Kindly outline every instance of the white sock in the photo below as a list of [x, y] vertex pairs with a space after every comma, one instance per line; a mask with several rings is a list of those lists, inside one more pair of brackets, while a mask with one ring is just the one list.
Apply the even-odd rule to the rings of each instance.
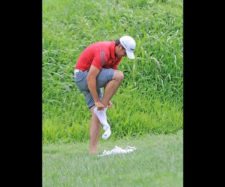
[[103, 129], [106, 131], [109, 127], [110, 129], [110, 126], [107, 121], [107, 115], [106, 114], [107, 108], [101, 109], [103, 110], [98, 110], [97, 107], [94, 107], [94, 112], [98, 118], [103, 127]]

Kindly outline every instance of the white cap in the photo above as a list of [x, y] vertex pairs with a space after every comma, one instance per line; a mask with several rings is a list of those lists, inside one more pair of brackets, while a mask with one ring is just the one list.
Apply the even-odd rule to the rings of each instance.
[[136, 42], [135, 41], [132, 37], [128, 36], [124, 36], [119, 39], [122, 46], [125, 48], [127, 56], [129, 59], [133, 59], [135, 58], [134, 54], [134, 50], [136, 46]]

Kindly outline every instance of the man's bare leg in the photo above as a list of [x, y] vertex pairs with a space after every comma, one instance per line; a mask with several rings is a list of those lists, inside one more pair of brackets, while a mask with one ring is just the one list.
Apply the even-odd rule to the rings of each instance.
[[100, 131], [100, 126], [101, 128], [100, 122], [96, 115], [94, 114], [93, 109], [95, 107], [92, 107], [90, 111], [91, 111], [92, 115], [90, 125], [90, 137], [89, 152], [91, 154], [96, 154], [97, 152], [97, 147]]
[[116, 69], [112, 80], [107, 84], [105, 88], [103, 97], [102, 102], [103, 105], [107, 106], [109, 102], [112, 97], [116, 92], [122, 81], [124, 77], [123, 73], [121, 71], [117, 70]]
[[[123, 73], [121, 71], [115, 70], [113, 78], [106, 86], [104, 92], [103, 98], [101, 101], [104, 106], [107, 107], [111, 98], [116, 92], [122, 81], [124, 77]], [[102, 138], [106, 140], [107, 139], [109, 138], [111, 134], [111, 130], [110, 126], [107, 121], [106, 110], [108, 109], [106, 108], [99, 110], [96, 108], [94, 108], [94, 112], [97, 116], [100, 122], [103, 126], [103, 128], [105, 131], [103, 135], [102, 134]]]

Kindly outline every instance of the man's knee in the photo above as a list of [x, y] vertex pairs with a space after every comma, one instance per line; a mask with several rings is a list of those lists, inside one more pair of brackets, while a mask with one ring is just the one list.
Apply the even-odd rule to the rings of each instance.
[[121, 81], [124, 79], [124, 75], [122, 71], [116, 70], [113, 78], [114, 80]]

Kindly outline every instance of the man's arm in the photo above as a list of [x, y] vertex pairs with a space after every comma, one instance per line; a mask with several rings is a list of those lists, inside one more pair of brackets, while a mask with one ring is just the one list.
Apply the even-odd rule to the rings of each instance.
[[96, 106], [99, 108], [97, 109], [103, 109], [104, 107], [104, 106], [101, 102], [98, 95], [96, 85], [96, 80], [98, 73], [99, 75], [100, 70], [94, 66], [92, 64], [91, 66], [88, 73], [87, 77], [87, 81], [88, 87], [93, 98]]

